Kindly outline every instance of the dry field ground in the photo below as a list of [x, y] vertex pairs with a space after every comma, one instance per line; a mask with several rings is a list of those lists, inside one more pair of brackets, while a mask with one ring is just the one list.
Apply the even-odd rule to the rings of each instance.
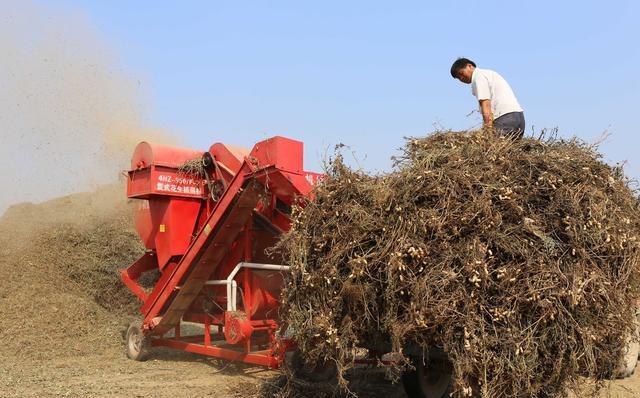
[[[80, 356], [66, 356], [62, 355], [45, 360], [21, 360], [5, 358], [0, 369], [0, 396], [5, 397], [215, 397], [221, 398], [244, 397], [259, 397], [263, 383], [273, 382], [278, 373], [261, 368], [237, 364], [222, 363], [211, 359], [192, 354], [159, 349], [149, 361], [135, 362], [127, 359], [122, 352], [101, 352]], [[406, 397], [401, 387], [386, 380], [381, 372], [369, 371], [353, 379], [352, 388], [361, 397], [400, 398]], [[613, 382], [604, 388], [597, 397], [626, 398], [640, 397], [640, 378], [637, 373], [629, 379]]]

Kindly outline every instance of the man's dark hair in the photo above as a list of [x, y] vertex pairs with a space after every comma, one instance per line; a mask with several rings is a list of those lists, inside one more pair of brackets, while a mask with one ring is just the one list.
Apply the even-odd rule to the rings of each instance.
[[472, 61], [466, 58], [458, 58], [453, 64], [451, 67], [451, 74], [454, 79], [458, 77], [458, 72], [463, 69], [469, 64], [470, 64], [476, 68], [476, 64]]

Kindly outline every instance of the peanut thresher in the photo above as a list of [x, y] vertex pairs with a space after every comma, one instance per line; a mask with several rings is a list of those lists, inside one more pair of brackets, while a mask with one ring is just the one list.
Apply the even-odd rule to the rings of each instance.
[[[135, 149], [128, 174], [127, 196], [140, 201], [134, 217], [136, 228], [147, 250], [133, 265], [121, 271], [121, 279], [141, 301], [142, 324], [132, 324], [127, 333], [127, 354], [131, 359], [143, 360], [150, 346], [164, 346], [230, 360], [262, 365], [274, 368], [280, 365], [291, 342], [277, 334], [280, 327], [278, 308], [283, 275], [288, 269], [278, 254], [266, 251], [277, 242], [278, 236], [289, 229], [291, 208], [295, 201], [309, 194], [314, 184], [322, 175], [303, 170], [303, 143], [282, 137], [274, 137], [258, 143], [250, 150], [217, 143], [204, 152], [141, 142]], [[138, 281], [146, 271], [159, 271], [159, 277], [152, 289], [144, 289]], [[202, 324], [202, 334], [185, 336], [181, 332], [182, 321]], [[199, 163], [200, 173], [181, 173], [180, 166], [195, 159]]]

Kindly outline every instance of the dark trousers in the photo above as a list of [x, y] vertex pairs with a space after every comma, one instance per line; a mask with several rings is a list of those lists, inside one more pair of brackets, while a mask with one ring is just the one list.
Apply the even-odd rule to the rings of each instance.
[[525, 130], [525, 121], [523, 112], [510, 112], [502, 115], [493, 121], [493, 125], [496, 131], [500, 134], [507, 137], [518, 139], [522, 138]]

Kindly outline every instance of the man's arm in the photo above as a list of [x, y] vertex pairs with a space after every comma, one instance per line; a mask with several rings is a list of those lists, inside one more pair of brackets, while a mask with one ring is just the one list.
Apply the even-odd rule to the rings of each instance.
[[483, 120], [483, 127], [487, 127], [491, 128], [493, 125], [493, 116], [491, 108], [491, 100], [489, 99], [482, 99], [484, 100], [479, 100], [480, 108], [482, 114]]

